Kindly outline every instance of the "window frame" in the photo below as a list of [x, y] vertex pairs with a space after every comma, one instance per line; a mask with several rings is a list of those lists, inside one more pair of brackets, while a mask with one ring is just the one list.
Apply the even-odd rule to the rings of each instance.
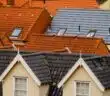
[[13, 78], [13, 96], [15, 96], [15, 79], [17, 78], [24, 79], [22, 78], [26, 79], [26, 80], [27, 85], [26, 83], [27, 87], [26, 90], [27, 88], [26, 92], [27, 92], [26, 96], [28, 96], [28, 78], [27, 77], [15, 76]]
[[73, 86], [74, 90], [73, 93], [74, 91], [73, 95], [74, 94], [73, 96], [74, 96], [78, 95], [76, 93], [76, 84], [77, 82], [84, 83], [88, 83], [89, 85], [89, 96], [91, 96], [91, 85], [90, 81], [74, 81], [74, 88]]
[[[64, 36], [65, 33], [66, 33], [67, 30], [67, 28], [59, 28], [58, 32], [57, 32], [57, 36]], [[60, 33], [60, 30], [64, 30], [63, 34], [62, 32]], [[59, 34], [60, 33], [60, 34]]]
[[[13, 28], [13, 29], [10, 35], [10, 38], [18, 38], [22, 32], [23, 28], [21, 27], [17, 27]], [[21, 29], [20, 33], [16, 36], [12, 35], [16, 29]]]

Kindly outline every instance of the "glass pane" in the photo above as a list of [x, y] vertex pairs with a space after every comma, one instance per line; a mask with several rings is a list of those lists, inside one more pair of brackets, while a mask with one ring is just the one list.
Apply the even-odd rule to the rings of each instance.
[[18, 37], [22, 30], [22, 28], [15, 28], [12, 33], [12, 36]]
[[76, 82], [76, 96], [89, 96], [89, 83], [80, 82]]
[[26, 78], [16, 78], [15, 81], [15, 89], [20, 90], [26, 90], [27, 86], [27, 82]]
[[20, 91], [16, 90], [15, 92], [15, 96], [26, 96], [26, 91]]

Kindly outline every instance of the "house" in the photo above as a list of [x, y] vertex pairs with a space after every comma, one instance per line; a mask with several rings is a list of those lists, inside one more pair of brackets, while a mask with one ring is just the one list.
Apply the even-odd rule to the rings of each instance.
[[109, 49], [110, 41], [110, 17], [109, 19], [110, 15], [110, 11], [109, 10], [93, 9], [82, 9], [66, 8], [62, 8], [57, 11], [56, 15], [53, 19], [50, 27], [48, 28], [47, 33], [49, 35], [56, 34], [59, 32], [57, 31], [66, 30], [62, 32], [65, 33], [62, 35], [67, 35], [72, 36], [72, 35], [88, 37], [99, 37], [103, 38], [105, 42]]
[[101, 9], [109, 10], [110, 8], [110, 0], [102, 0], [104, 1], [100, 6]]
[[[14, 96], [19, 94], [21, 96], [24, 94], [23, 96], [27, 94], [28, 94], [28, 96], [49, 96], [55, 96], [56, 93], [56, 96], [61, 96], [62, 92], [62, 90], [58, 89], [56, 86], [57, 83], [61, 80], [62, 76], [63, 76], [68, 72], [68, 68], [74, 64], [78, 59], [79, 58], [79, 54], [75, 55], [77, 54], [62, 54], [44, 53], [34, 53], [25, 55], [21, 55], [18, 53], [19, 54], [15, 57], [12, 57], [16, 54], [12, 52], [7, 52], [12, 54], [6, 54], [6, 52], [1, 51], [2, 53], [0, 57], [0, 63], [1, 61], [0, 67], [0, 71], [1, 77], [0, 75], [0, 80], [2, 83], [2, 87], [0, 87], [4, 89], [0, 89], [1, 95], [1, 96], [14, 95]], [[85, 58], [89, 56], [88, 55], [84, 55]], [[65, 67], [64, 64], [64, 59], [65, 61]], [[25, 86], [21, 86], [21, 84], [23, 85]], [[14, 58], [13, 60], [11, 59]], [[60, 77], [59, 75], [60, 73]], [[43, 89], [43, 93], [42, 91]]]
[[99, 6], [97, 2], [97, 0], [82, 0], [84, 1], [80, 0], [0, 0], [4, 7], [5, 6], [11, 7], [9, 6], [13, 7], [11, 6], [18, 7], [39, 7], [44, 8], [45, 6], [51, 15], [55, 15], [56, 14], [56, 10], [60, 8], [99, 8]]
[[109, 62], [110, 56], [105, 56], [103, 57], [94, 57], [84, 58], [86, 59], [81, 58], [74, 64], [60, 82], [59, 81], [58, 87], [59, 89], [62, 85], [63, 87], [63, 96], [67, 96], [69, 93], [69, 96], [76, 96], [80, 95], [89, 96], [110, 96], [110, 83], [109, 85], [110, 77], [109, 79], [110, 75], [110, 65], [109, 67], [110, 60]]
[[40, 52], [56, 52], [63, 53], [61, 52], [66, 53], [64, 52], [69, 53], [77, 53], [81, 52], [87, 54], [105, 55], [107, 55], [109, 54], [109, 51], [103, 40], [104, 39], [98, 38], [91, 38], [83, 37], [71, 36], [67, 36], [47, 35], [43, 34], [39, 35], [34, 35], [30, 34], [32, 35], [28, 36], [27, 41], [24, 42], [26, 43], [22, 45], [18, 45], [18, 43], [14, 43], [14, 45], [11, 43], [12, 44], [6, 47], [0, 47], [0, 50], [14, 50], [12, 49], [16, 50], [18, 49], [22, 51]]
[[27, 40], [27, 38], [31, 33], [31, 35], [40, 34], [44, 34], [45, 31], [47, 27], [50, 23], [51, 19], [50, 15], [47, 11], [46, 9], [42, 8], [9, 8], [4, 7], [0, 8], [0, 38], [2, 43], [0, 47], [2, 47], [10, 45], [10, 42], [12, 42], [11, 45], [12, 43], [20, 45], [24, 45]]
[[100, 38], [87, 38], [83, 37], [71, 36], [59, 36], [55, 35], [57, 36], [53, 35], [54, 36], [50, 35], [52, 36], [48, 35], [33, 35], [28, 38], [30, 40], [24, 45], [26, 46], [19, 46], [19, 49], [22, 50], [27, 50], [39, 52], [64, 52], [75, 53], [79, 53], [81, 51], [82, 53], [89, 54], [105, 55], [109, 54], [109, 51], [103, 40]]
[[[70, 54], [64, 53], [66, 54], [52, 53], [36, 53], [21, 55], [18, 53], [14, 59], [8, 64], [4, 65], [1, 61], [5, 59], [4, 63], [5, 62], [9, 61], [9, 56], [4, 57], [0, 58], [0, 74], [1, 72], [0, 81], [2, 82], [3, 94], [0, 96], [18, 95], [23, 96], [21, 95], [26, 96], [28, 93], [28, 96], [55, 96], [69, 96], [76, 96], [80, 94], [80, 95], [93, 96], [109, 96], [110, 94], [110, 68], [109, 64], [110, 60], [110, 56], [99, 56], [83, 54], [82, 55], [76, 54]], [[8, 67], [5, 66], [8, 65]]]

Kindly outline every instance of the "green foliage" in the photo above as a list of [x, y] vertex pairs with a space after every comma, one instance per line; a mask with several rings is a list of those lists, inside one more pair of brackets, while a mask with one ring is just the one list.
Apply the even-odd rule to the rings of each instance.
[[98, 0], [96, 1], [100, 4], [102, 4], [108, 0]]

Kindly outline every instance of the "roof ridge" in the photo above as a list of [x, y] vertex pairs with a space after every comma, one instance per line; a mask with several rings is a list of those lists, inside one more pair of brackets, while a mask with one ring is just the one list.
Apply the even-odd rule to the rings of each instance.
[[85, 10], [90, 11], [90, 10], [93, 11], [103, 11], [107, 12], [105, 11], [110, 12], [110, 10], [106, 10], [97, 8], [87, 8], [89, 9], [85, 8], [60, 8], [59, 10], [58, 8], [58, 12], [60, 10], [66, 10], [64, 9], [69, 10], [82, 10], [87, 11]]

